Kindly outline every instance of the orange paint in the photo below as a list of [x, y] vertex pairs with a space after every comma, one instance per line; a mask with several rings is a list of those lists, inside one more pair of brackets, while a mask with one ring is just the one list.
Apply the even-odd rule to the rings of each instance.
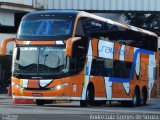
[[93, 54], [94, 57], [97, 57], [98, 55], [98, 39], [94, 38], [93, 37], [92, 42]]

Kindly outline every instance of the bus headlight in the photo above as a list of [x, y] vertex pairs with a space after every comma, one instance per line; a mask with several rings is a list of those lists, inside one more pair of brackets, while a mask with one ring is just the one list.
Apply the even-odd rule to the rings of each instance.
[[69, 83], [63, 83], [63, 84], [55, 86], [49, 89], [52, 90], [58, 90], [65, 87], [69, 85]]
[[20, 86], [13, 82], [12, 81], [12, 86], [16, 87], [18, 89], [23, 90], [24, 88]]

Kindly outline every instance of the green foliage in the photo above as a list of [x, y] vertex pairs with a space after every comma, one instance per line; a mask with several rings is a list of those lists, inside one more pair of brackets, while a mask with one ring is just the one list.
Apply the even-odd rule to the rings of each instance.
[[154, 32], [160, 36], [160, 14], [150, 14], [134, 13], [126, 13], [122, 14], [124, 15], [126, 19], [129, 23], [130, 24], [134, 26], [149, 30], [149, 31], [153, 31]]

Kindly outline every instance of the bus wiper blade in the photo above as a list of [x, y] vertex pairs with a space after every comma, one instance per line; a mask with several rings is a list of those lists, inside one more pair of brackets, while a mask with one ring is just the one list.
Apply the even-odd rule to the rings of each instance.
[[21, 73], [13, 73], [13, 76], [16, 77], [21, 77]]

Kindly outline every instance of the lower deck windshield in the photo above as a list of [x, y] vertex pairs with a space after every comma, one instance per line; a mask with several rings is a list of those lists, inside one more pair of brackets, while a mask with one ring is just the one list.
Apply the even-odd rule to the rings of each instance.
[[12, 72], [13, 72], [13, 76], [28, 76], [33, 77], [42, 76], [40, 77], [48, 76], [52, 76], [52, 78], [55, 76], [63, 75], [67, 74], [68, 71], [67, 66], [67, 61], [65, 53], [65, 46], [35, 46], [31, 47], [31, 46], [29, 47], [19, 47], [15, 48], [14, 53], [13, 67]]

